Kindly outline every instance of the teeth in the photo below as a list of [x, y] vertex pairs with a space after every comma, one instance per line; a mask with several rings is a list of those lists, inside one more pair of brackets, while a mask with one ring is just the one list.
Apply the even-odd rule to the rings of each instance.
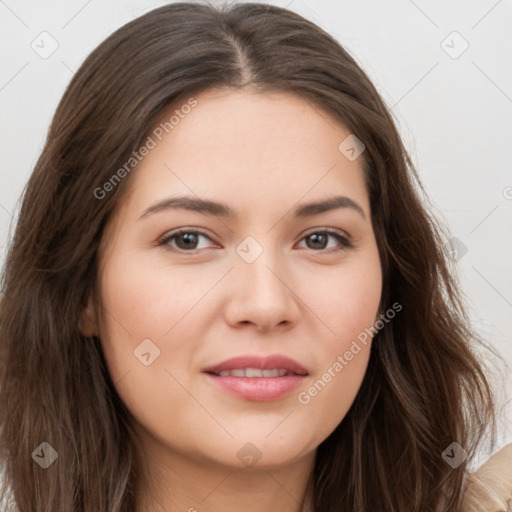
[[[263, 370], [259, 369], [251, 368], [246, 368], [245, 371], [245, 377], [263, 377]], [[242, 371], [243, 373], [243, 370], [239, 370], [237, 371]]]
[[281, 377], [289, 374], [286, 369], [267, 369], [263, 370], [254, 368], [246, 368], [244, 369], [240, 369], [224, 370], [219, 372], [217, 376], [224, 377], [228, 376], [241, 377], [258, 378], [263, 377], [268, 378], [277, 377]]

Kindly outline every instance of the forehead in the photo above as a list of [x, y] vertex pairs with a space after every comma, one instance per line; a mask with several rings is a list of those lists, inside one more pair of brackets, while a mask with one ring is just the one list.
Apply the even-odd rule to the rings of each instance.
[[360, 159], [348, 160], [338, 147], [350, 134], [349, 130], [317, 107], [301, 97], [289, 92], [259, 92], [252, 90], [215, 89], [191, 96], [182, 96], [163, 111], [148, 135], [153, 141], [152, 148], [137, 166], [130, 179], [128, 199], [131, 206], [140, 210], [152, 201], [172, 195], [196, 195], [202, 198], [220, 195], [238, 211], [243, 211], [243, 205], [280, 205], [285, 197], [288, 202], [308, 201], [334, 195], [352, 196], [368, 211], [367, 196]]

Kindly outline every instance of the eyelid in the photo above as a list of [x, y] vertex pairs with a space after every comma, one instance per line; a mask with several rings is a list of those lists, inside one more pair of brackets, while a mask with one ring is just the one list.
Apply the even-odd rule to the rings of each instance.
[[301, 234], [301, 241], [305, 237], [317, 233], [325, 233], [342, 236], [348, 240], [351, 240], [352, 237], [345, 231], [338, 228], [324, 227], [317, 228], [313, 228]]

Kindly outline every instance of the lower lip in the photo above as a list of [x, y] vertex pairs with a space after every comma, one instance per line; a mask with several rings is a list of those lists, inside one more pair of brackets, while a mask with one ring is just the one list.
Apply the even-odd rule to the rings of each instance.
[[206, 373], [207, 378], [222, 389], [235, 395], [248, 400], [259, 401], [268, 401], [277, 400], [286, 396], [299, 387], [303, 383], [306, 376], [293, 375], [278, 377], [238, 377], [228, 376], [224, 377]]

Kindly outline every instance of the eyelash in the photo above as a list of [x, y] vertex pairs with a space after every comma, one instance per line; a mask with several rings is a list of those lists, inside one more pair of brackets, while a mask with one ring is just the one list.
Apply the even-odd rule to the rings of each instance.
[[[339, 249], [322, 249], [318, 250], [310, 249], [314, 252], [319, 253], [326, 253], [328, 254], [353, 248], [353, 244], [349, 237], [343, 235], [337, 230], [330, 228], [325, 228], [323, 229], [309, 232], [304, 235], [301, 241], [310, 236], [316, 234], [326, 234], [332, 236], [338, 240], [342, 247]], [[166, 246], [165, 249], [184, 254], [192, 254], [199, 249], [195, 249], [188, 251], [170, 246], [169, 242], [183, 234], [191, 234], [200, 235], [210, 240], [212, 239], [203, 231], [195, 229], [182, 228], [177, 231], [163, 236], [158, 242], [158, 246]]]

